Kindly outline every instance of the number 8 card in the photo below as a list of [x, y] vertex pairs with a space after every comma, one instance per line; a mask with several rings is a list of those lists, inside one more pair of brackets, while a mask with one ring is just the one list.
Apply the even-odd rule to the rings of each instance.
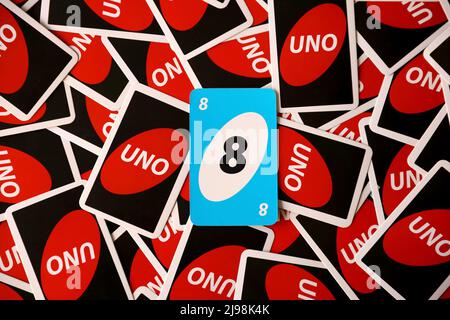
[[278, 197], [277, 188], [278, 152], [276, 114], [276, 95], [272, 89], [196, 89], [191, 94], [190, 120], [191, 144], [190, 212], [192, 221], [195, 225], [206, 226], [271, 225], [275, 223], [278, 217]]

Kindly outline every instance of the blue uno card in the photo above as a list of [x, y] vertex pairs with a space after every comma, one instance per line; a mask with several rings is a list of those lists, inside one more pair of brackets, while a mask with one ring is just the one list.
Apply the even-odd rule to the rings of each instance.
[[276, 110], [276, 95], [272, 89], [198, 89], [191, 92], [190, 103], [190, 209], [191, 219], [194, 225], [205, 226], [261, 226], [274, 224], [278, 217], [278, 144]]

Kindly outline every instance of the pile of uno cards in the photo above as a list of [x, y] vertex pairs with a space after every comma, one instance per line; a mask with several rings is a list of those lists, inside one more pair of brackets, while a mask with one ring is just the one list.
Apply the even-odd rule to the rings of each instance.
[[406, 300], [450, 299], [450, 6], [448, 0], [399, 1], [331, 0], [0, 0], [0, 300], [55, 300], [179, 300]]

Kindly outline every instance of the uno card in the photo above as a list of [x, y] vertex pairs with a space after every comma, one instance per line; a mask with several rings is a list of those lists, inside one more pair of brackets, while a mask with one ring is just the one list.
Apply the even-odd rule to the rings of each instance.
[[45, 129], [0, 138], [0, 156], [1, 166], [0, 170], [2, 174], [0, 181], [0, 212], [3, 213], [10, 205], [15, 204], [51, 190], [73, 182], [77, 176], [76, 165], [67, 142], [65, 142], [57, 135]]
[[82, 208], [119, 225], [124, 226], [129, 230], [153, 238], [158, 237], [162, 231], [175, 203], [189, 168], [184, 162], [188, 152], [188, 106], [178, 100], [149, 89], [144, 92], [138, 85], [135, 91], [127, 97], [125, 104], [120, 110], [117, 119], [110, 132], [80, 200]]
[[71, 123], [75, 118], [74, 108], [70, 89], [67, 83], [65, 82], [59, 85], [46, 101], [33, 116], [32, 118], [26, 121], [21, 121], [4, 108], [0, 108], [0, 137], [43, 129]]
[[279, 193], [280, 205], [284, 209], [332, 224], [343, 227], [350, 225], [357, 208], [358, 202], [362, 193], [372, 154], [370, 147], [354, 141], [284, 119], [279, 119], [279, 138], [280, 142], [279, 153], [280, 162], [279, 169]]
[[189, 59], [201, 53], [248, 28], [253, 24], [253, 18], [244, 0], [240, 0], [226, 1], [223, 6], [215, 4], [210, 1], [162, 0], [146, 0], [156, 19], [159, 23], [169, 41], [178, 55]]
[[191, 137], [190, 188], [190, 212], [192, 221], [195, 225], [210, 226], [243, 225], [271, 225], [276, 222], [278, 213], [277, 171], [278, 161], [277, 152], [276, 111], [276, 95], [272, 89], [197, 89], [191, 93], [190, 124]]
[[[152, 239], [141, 237], [145, 244], [147, 248], [149, 248], [158, 260], [165, 270], [169, 269], [173, 260], [176, 251], [182, 235], [186, 226], [180, 226], [175, 223], [175, 218], [172, 213], [167, 222], [161, 234], [158, 238]], [[166, 278], [163, 279], [165, 282]], [[158, 290], [160, 291], [160, 287]]]
[[306, 1], [288, 0], [280, 1], [270, 0], [269, 9], [273, 87], [280, 95], [280, 112], [338, 111], [354, 109], [358, 104], [358, 84], [356, 46], [356, 38], [354, 24], [353, 0], [322, 0]]
[[54, 33], [77, 53], [80, 59], [78, 63], [70, 73], [71, 76], [68, 80], [71, 86], [86, 94], [99, 103], [112, 110], [118, 110], [131, 85], [128, 79], [112, 55], [103, 43], [101, 36], [78, 33], [65, 32], [55, 31]]
[[79, 181], [51, 191], [9, 208], [6, 214], [10, 227], [36, 300], [107, 300], [132, 299], [132, 295], [119, 261], [104, 221], [87, 212], [80, 209], [78, 200], [84, 187]]
[[447, 30], [438, 37], [425, 49], [424, 54], [425, 58], [430, 64], [434, 69], [438, 71], [441, 77], [448, 84], [450, 84], [450, 60], [447, 53], [450, 51], [450, 26]]
[[0, 42], [0, 72], [2, 76], [0, 80], [0, 105], [19, 119], [23, 121], [29, 120], [39, 109], [77, 62], [77, 54], [45, 28], [8, 0], [0, 0], [0, 19], [2, 20]]
[[[361, 249], [356, 257], [357, 263], [367, 272], [387, 291], [397, 299], [421, 300], [426, 299], [437, 299], [443, 294], [450, 284], [448, 253], [448, 246], [450, 234], [449, 218], [450, 210], [450, 200], [448, 196], [448, 190], [450, 186], [450, 167], [447, 163], [439, 162], [409, 194], [379, 228]], [[379, 274], [375, 273], [369, 266], [376, 266], [382, 272]]]
[[324, 130], [330, 130], [336, 126], [341, 124], [372, 108], [380, 91], [384, 76], [373, 63], [364, 53], [358, 58], [359, 64], [358, 70], [359, 84], [359, 106], [351, 111], [312, 112], [301, 113], [300, 116], [303, 124]]
[[446, 16], [450, 11], [447, 0], [419, 2], [411, 1], [375, 1], [357, 0], [355, 4], [356, 27], [358, 34], [358, 43], [374, 62], [383, 74], [390, 74], [396, 71], [426, 48], [448, 25], [448, 17]]
[[147, 40], [160, 40], [164, 39], [163, 33], [145, 0], [121, 0], [123, 1], [111, 0], [100, 1], [94, 0], [42, 0], [41, 11], [41, 23], [51, 30], [90, 34], [93, 35], [120, 37]]
[[131, 288], [135, 301], [145, 297], [151, 300], [157, 300], [164, 280], [166, 276], [166, 272], [154, 255], [146, 245], [139, 235], [127, 232], [123, 227], [119, 227], [112, 235], [115, 247]]
[[[28, 279], [25, 272], [17, 247], [15, 243], [10, 229], [7, 221], [1, 221], [0, 224], [0, 277], [2, 277], [9, 280], [8, 283], [16, 287], [22, 288], [28, 286]], [[0, 217], [0, 221], [4, 218]]]
[[370, 124], [371, 129], [375, 132], [397, 140], [407, 144], [414, 145], [435, 117], [444, 103], [444, 98], [440, 76], [428, 63], [421, 52], [399, 70], [392, 74], [385, 76], [379, 96], [376, 102]]
[[357, 142], [361, 142], [361, 134], [359, 128], [359, 124], [362, 119], [372, 116], [372, 110], [376, 99], [374, 99], [355, 109], [350, 111], [343, 115], [331, 121], [319, 128], [320, 129], [328, 131], [330, 133], [346, 138]]
[[188, 103], [190, 93], [194, 88], [191, 81], [194, 77], [189, 67], [183, 58], [178, 57], [172, 49], [169, 43], [163, 42], [155, 42], [141, 41], [129, 39], [111, 38], [103, 38], [103, 42], [128, 78], [131, 81], [140, 83], [161, 92]]
[[95, 154], [99, 155], [104, 144], [111, 129], [114, 124], [117, 117], [117, 111], [112, 111], [74, 88], [71, 88], [75, 112], [75, 118], [73, 122], [59, 127], [50, 129], [53, 132], [61, 136], [65, 139], [84, 148], [85, 149]]
[[442, 160], [446, 161], [450, 164], [450, 123], [447, 108], [443, 107], [424, 134], [415, 146], [408, 158], [409, 165], [419, 172], [424, 175], [438, 162]]
[[260, 88], [266, 86], [271, 83], [269, 30], [261, 31], [249, 29], [232, 38], [221, 43], [189, 60], [189, 63], [192, 68], [197, 79], [197, 87], [214, 88]]
[[379, 228], [379, 224], [383, 221], [378, 220], [373, 201], [366, 196], [361, 198], [359, 204], [360, 206], [350, 226], [344, 228], [338, 227], [313, 219], [300, 215], [292, 216], [292, 221], [314, 250], [341, 287], [352, 299], [371, 300], [376, 300], [390, 298], [392, 297], [385, 291], [369, 276], [356, 264], [355, 257], [363, 245], [373, 234]]
[[371, 146], [373, 153], [372, 160], [372, 164], [369, 170], [369, 177], [372, 193], [376, 207], [379, 221], [383, 221], [385, 217], [390, 215], [394, 210], [420, 181], [423, 175], [410, 166], [407, 160], [414, 147], [378, 134], [372, 131], [369, 127], [369, 120], [368, 118], [361, 121], [360, 125], [362, 137], [362, 142]]
[[253, 250], [245, 250], [241, 257], [234, 299], [239, 300], [257, 300], [261, 301], [274, 300], [332, 300], [349, 299], [333, 278], [330, 273], [320, 261], [311, 260], [283, 255]]
[[81, 179], [86, 181], [88, 180], [96, 161], [97, 161], [98, 157], [97, 155], [73, 143], [71, 143], [71, 147], [80, 176]]
[[24, 288], [18, 288], [8, 283], [0, 273], [0, 301], [17, 301], [30, 300], [34, 300], [33, 294], [30, 292], [31, 290], [29, 286], [27, 286]]
[[273, 225], [267, 227], [272, 230], [274, 234], [274, 240], [270, 250], [270, 252], [275, 253], [315, 260], [319, 260], [317, 256], [296, 228], [290, 219], [292, 212], [281, 209], [279, 211], [279, 220]]
[[160, 297], [161, 299], [176, 300], [232, 300], [234, 293], [240, 258], [242, 253], [247, 249], [264, 250], [269, 250], [273, 240], [273, 235], [269, 229], [264, 227], [201, 227], [195, 226], [189, 221], [186, 226], [176, 252]]

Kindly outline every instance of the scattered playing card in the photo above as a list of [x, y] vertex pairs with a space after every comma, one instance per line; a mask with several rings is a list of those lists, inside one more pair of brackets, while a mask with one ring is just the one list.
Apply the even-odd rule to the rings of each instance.
[[23, 121], [29, 120], [42, 106], [47, 99], [63, 80], [76, 63], [78, 59], [76, 53], [67, 46], [59, 39], [45, 28], [8, 0], [0, 0], [0, 17], [2, 21], [0, 43], [0, 72], [2, 76], [0, 80], [0, 105], [19, 119]]
[[[195, 300], [229, 300], [233, 299], [240, 257], [246, 249], [269, 250], [273, 241], [273, 235], [268, 228], [260, 227], [256, 228], [250, 227], [196, 227], [189, 221], [186, 226], [168, 273], [167, 279], [163, 287], [161, 295], [161, 299], [180, 300], [190, 299]], [[217, 285], [211, 286], [207, 285], [210, 280]]]
[[[380, 227], [361, 249], [356, 258], [358, 264], [367, 272], [387, 291], [397, 299], [438, 299], [450, 285], [448, 253], [449, 226], [450, 202], [448, 195], [448, 189], [450, 185], [450, 167], [447, 163], [439, 162], [429, 173], [409, 194]], [[377, 266], [378, 273], [374, 272], [369, 266]]]
[[244, 0], [240, 0], [226, 1], [225, 5], [214, 5], [205, 1], [167, 0], [147, 0], [148, 4], [176, 53], [189, 59], [207, 50], [225, 40], [237, 34], [251, 26], [253, 22], [252, 16], [246, 5]]
[[151, 300], [157, 300], [166, 276], [166, 272], [153, 253], [146, 245], [142, 239], [136, 234], [127, 232], [123, 227], [119, 227], [112, 235], [115, 247], [131, 288], [135, 300], [145, 297]]
[[357, 205], [361, 195], [369, 166], [372, 152], [369, 147], [356, 142], [284, 119], [279, 119], [280, 160], [279, 169], [279, 194], [280, 204], [283, 209], [298, 213], [339, 226], [344, 227], [350, 224], [357, 209]]
[[197, 89], [191, 93], [190, 124], [191, 138], [190, 181], [190, 213], [192, 221], [195, 225], [210, 226], [253, 225], [271, 225], [276, 222], [278, 213], [277, 184], [277, 175], [278, 159], [275, 155], [277, 148], [276, 115], [276, 95], [272, 89]]
[[70, 88], [75, 111], [75, 119], [71, 123], [50, 129], [53, 132], [59, 135], [65, 139], [95, 154], [99, 155], [109, 133], [117, 118], [117, 111], [112, 111], [82, 93], [74, 88]]
[[235, 299], [241, 300], [326, 300], [349, 299], [333, 278], [330, 273], [320, 261], [316, 261], [253, 250], [245, 250], [241, 257], [238, 276], [236, 284]]
[[408, 158], [408, 163], [419, 172], [424, 175], [431, 170], [434, 165], [441, 160], [446, 161], [450, 164], [450, 142], [449, 138], [450, 134], [450, 123], [448, 109], [444, 106], [414, 147]]
[[40, 20], [45, 26], [51, 30], [63, 31], [96, 35], [102, 35], [147, 40], [162, 40], [164, 37], [161, 29], [155, 19], [153, 14], [145, 0], [122, 1], [112, 0], [101, 1], [93, 0], [42, 0], [41, 16]]
[[107, 39], [103, 37], [103, 42], [119, 65], [130, 81], [138, 82], [156, 90], [188, 103], [190, 93], [194, 88], [191, 79], [194, 79], [192, 72], [184, 60], [176, 55], [169, 43], [163, 42], [156, 42], [140, 41], [128, 39], [112, 38]]
[[151, 89], [143, 90], [136, 86], [137, 91], [128, 96], [124, 105], [119, 112], [117, 119], [110, 132], [89, 179], [80, 201], [83, 208], [117, 224], [124, 226], [130, 230], [152, 238], [158, 237], [162, 231], [175, 203], [178, 194], [187, 175], [188, 167], [184, 162], [188, 152], [188, 113], [188, 106], [177, 100]]
[[384, 74], [390, 74], [396, 71], [427, 47], [435, 37], [442, 33], [448, 25], [448, 19], [446, 15], [450, 14], [450, 8], [447, 0], [435, 1], [379, 1], [357, 0], [355, 6], [356, 28], [358, 32], [358, 43]]
[[132, 295], [119, 261], [104, 221], [85, 211], [81, 210], [77, 200], [80, 196], [84, 186], [77, 182], [54, 190], [14, 206], [7, 211], [6, 215], [35, 298], [39, 300], [73, 300], [86, 299], [90, 300], [127, 299], [132, 299]]
[[444, 103], [444, 98], [441, 80], [438, 73], [431, 67], [425, 59], [422, 52], [411, 60], [403, 67], [394, 73], [386, 76], [383, 82], [379, 97], [377, 98], [372, 119], [371, 117], [370, 126], [373, 131], [407, 144], [415, 145], [418, 140], [435, 117]]
[[269, 5], [271, 52], [273, 87], [280, 95], [280, 112], [288, 112], [333, 111], [354, 109], [358, 104], [358, 83], [353, 4], [352, 0], [341, 1], [331, 0], [298, 1], [294, 0], [277, 1], [270, 0]]
[[15, 204], [51, 190], [73, 182], [77, 176], [75, 160], [70, 152], [70, 146], [57, 135], [45, 129], [42, 130], [19, 134], [0, 138], [0, 158], [2, 177], [0, 180], [0, 212], [3, 213], [10, 205]]
[[358, 252], [366, 241], [370, 238], [384, 220], [378, 221], [373, 201], [366, 196], [361, 198], [359, 203], [360, 207], [355, 215], [351, 225], [345, 228], [338, 227], [313, 219], [300, 215], [293, 216], [292, 221], [303, 235], [341, 287], [351, 299], [372, 300], [386, 299], [391, 296], [383, 289], [356, 264], [355, 257]]
[[384, 221], [385, 217], [390, 215], [394, 210], [420, 181], [423, 175], [408, 164], [408, 158], [413, 150], [412, 146], [373, 132], [369, 127], [369, 117], [360, 121], [360, 129], [362, 136], [362, 142], [371, 146], [373, 153], [372, 160], [372, 164], [369, 170], [369, 180], [371, 185], [372, 195], [374, 200], [379, 222]]
[[0, 137], [49, 128], [70, 123], [74, 120], [75, 114], [71, 91], [66, 81], [58, 86], [52, 94], [33, 116], [31, 119], [24, 121], [20, 120], [4, 108], [0, 108]]

